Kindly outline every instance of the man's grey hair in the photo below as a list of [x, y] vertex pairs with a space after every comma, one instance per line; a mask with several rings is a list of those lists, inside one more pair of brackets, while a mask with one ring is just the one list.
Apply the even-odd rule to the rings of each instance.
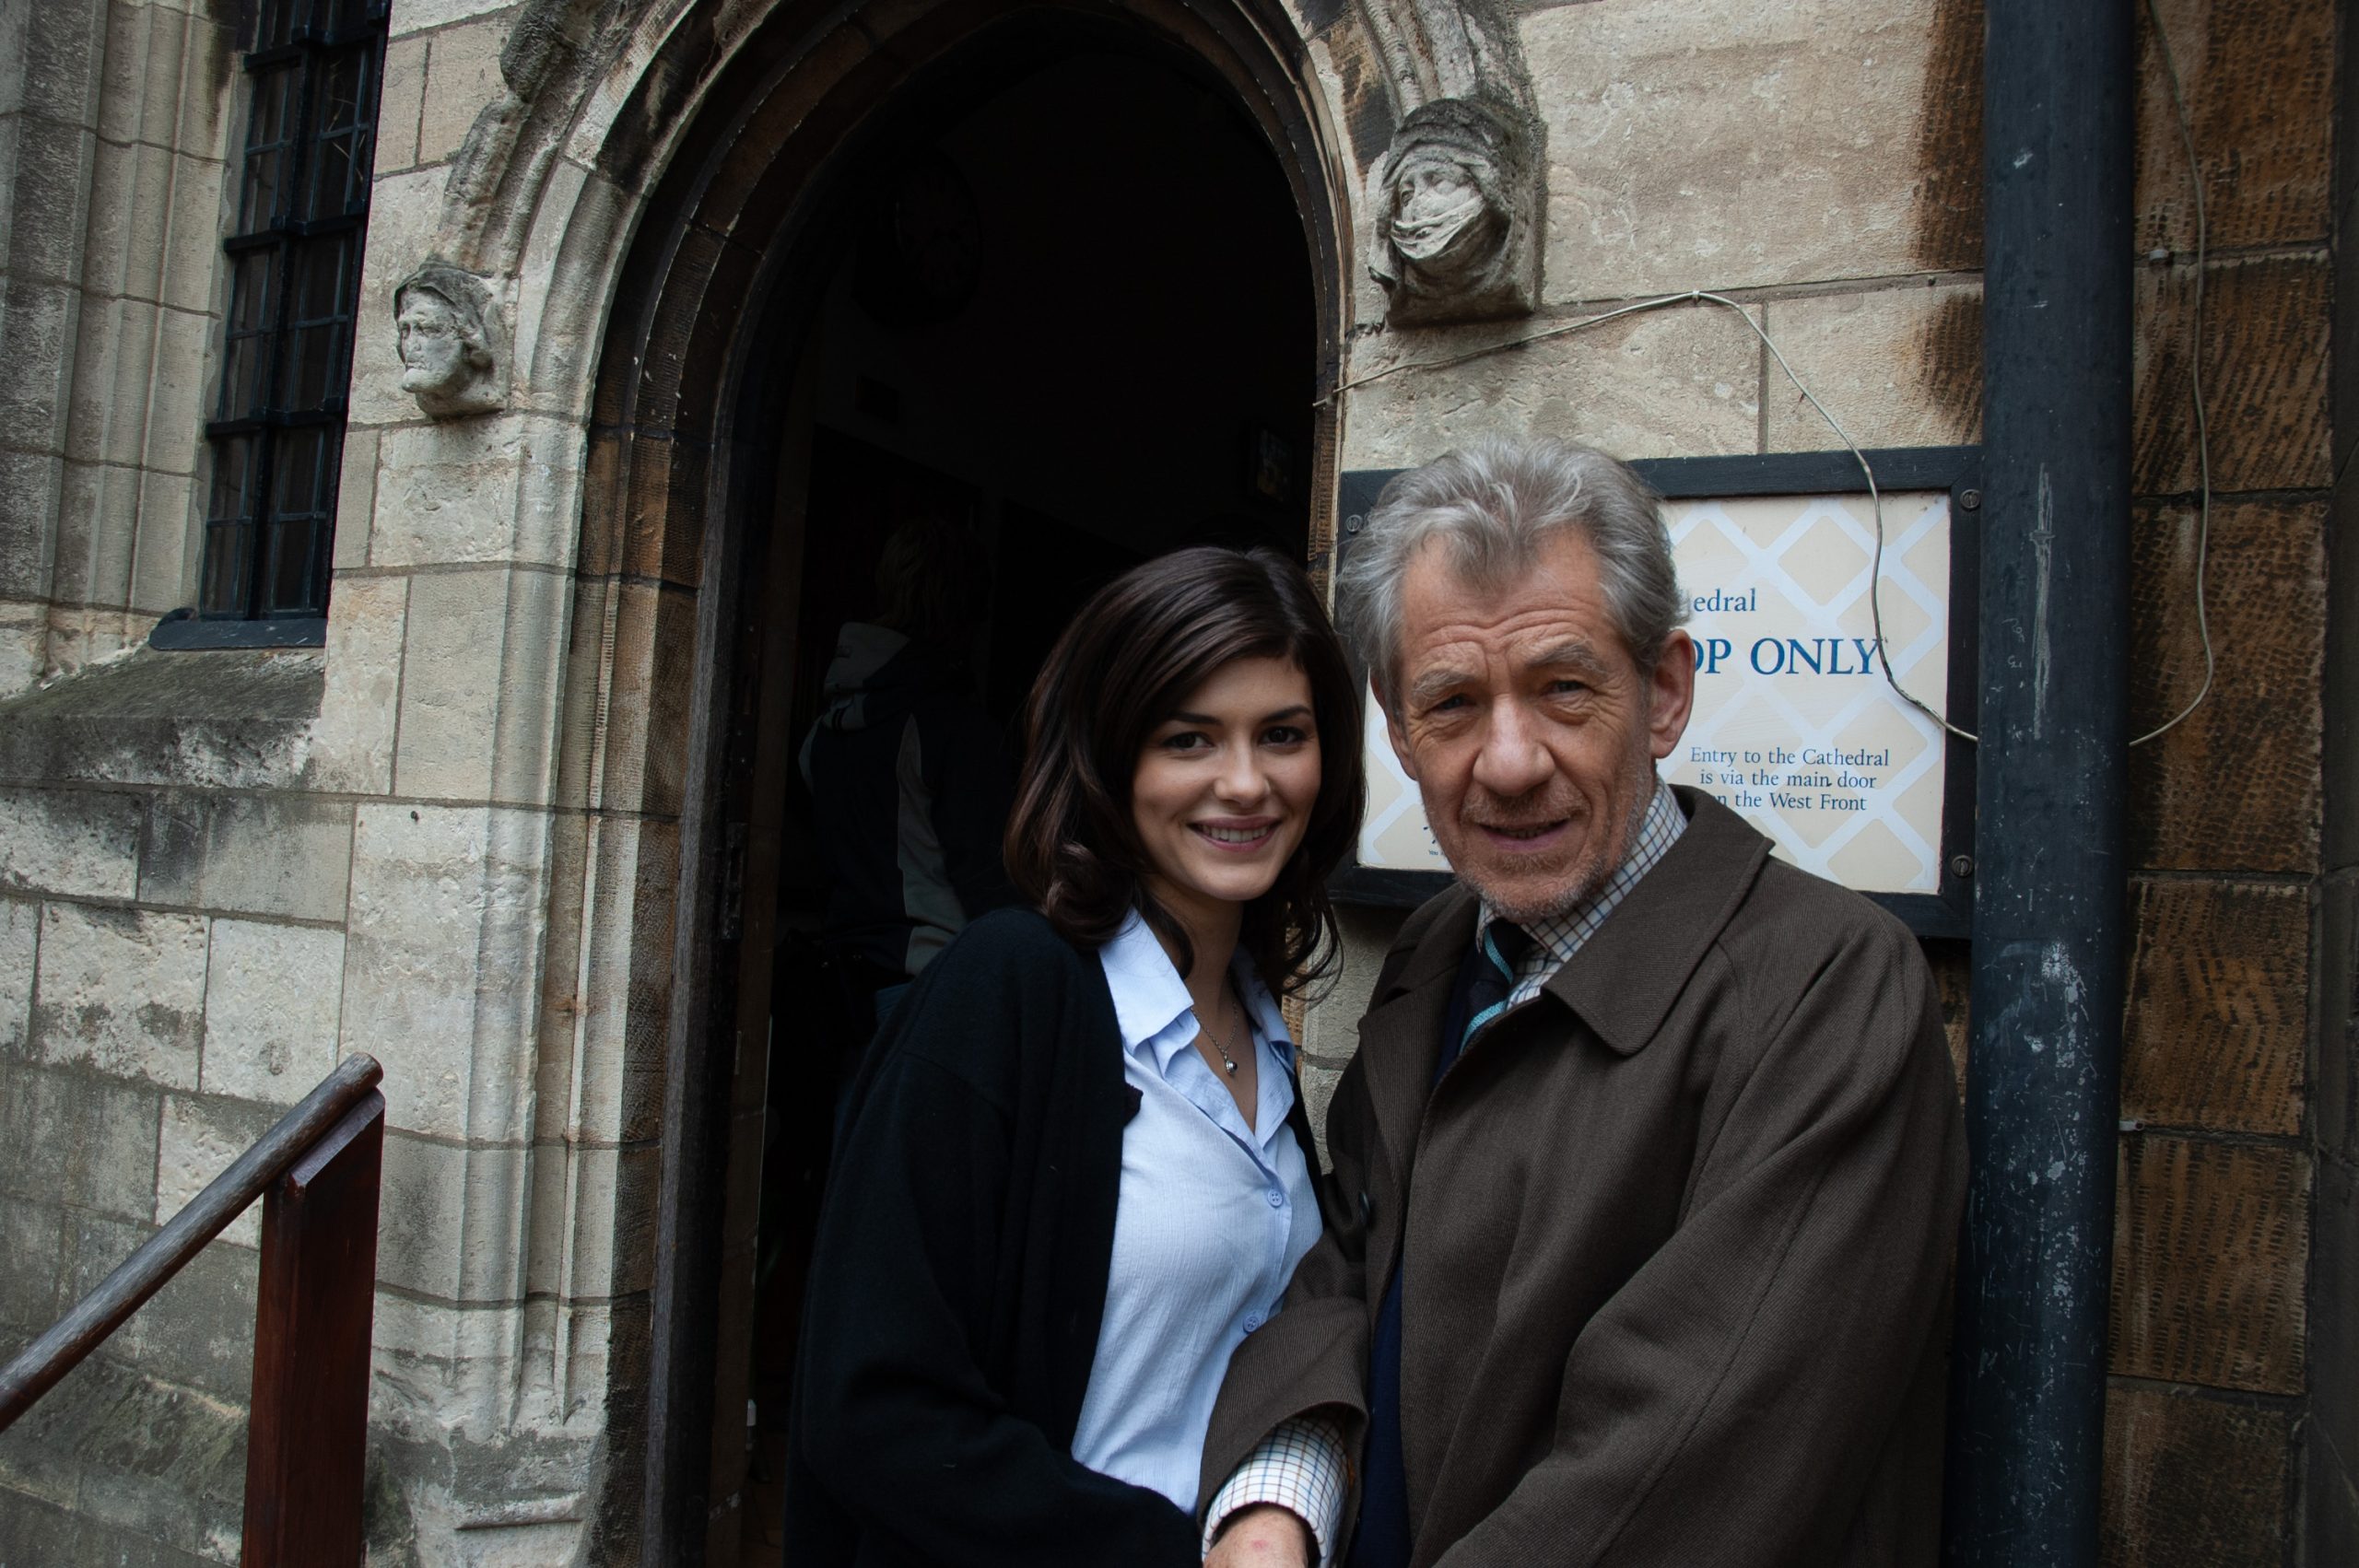
[[1642, 671], [1650, 673], [1667, 639], [1687, 617], [1656, 492], [1627, 464], [1594, 449], [1546, 437], [1487, 439], [1394, 476], [1380, 493], [1337, 577], [1335, 601], [1337, 624], [1372, 675], [1384, 704], [1398, 710], [1405, 573], [1429, 542], [1438, 542], [1454, 576], [1479, 591], [1496, 591], [1530, 570], [1546, 539], [1559, 528], [1577, 528], [1600, 559], [1602, 592], [1615, 628]]

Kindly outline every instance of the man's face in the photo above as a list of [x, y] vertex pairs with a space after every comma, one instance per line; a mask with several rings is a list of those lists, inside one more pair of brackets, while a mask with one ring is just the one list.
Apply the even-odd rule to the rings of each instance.
[[1552, 532], [1527, 574], [1496, 593], [1469, 587], [1451, 570], [1441, 544], [1433, 542], [1413, 559], [1403, 584], [1403, 637], [1398, 694], [1385, 694], [1391, 740], [1403, 766], [1417, 782], [1435, 837], [1458, 876], [1508, 919], [1528, 920], [1561, 912], [1593, 891], [1625, 856], [1654, 785], [1653, 763], [1673, 750], [1687, 720], [1693, 691], [1693, 648], [1684, 632], [1672, 633], [1650, 673], [1642, 673], [1607, 611], [1595, 553], [1577, 530]]

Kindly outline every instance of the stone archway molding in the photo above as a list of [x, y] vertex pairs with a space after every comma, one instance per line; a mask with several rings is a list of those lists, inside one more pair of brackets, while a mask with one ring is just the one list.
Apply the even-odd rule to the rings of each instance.
[[447, 176], [436, 252], [452, 263], [479, 274], [504, 275], [513, 272], [547, 176], [566, 135], [601, 80], [611, 76], [656, 0], [529, 0], [518, 14], [499, 57], [501, 94], [479, 111]]
[[[664, 142], [692, 117], [700, 90], [739, 43], [779, 6], [767, 0], [526, 0], [499, 57], [501, 92], [480, 111], [449, 171], [432, 241], [408, 275], [467, 274], [486, 301], [492, 343], [515, 345], [464, 399], [419, 395], [421, 408], [439, 418], [489, 411], [507, 404], [522, 374], [548, 406], [546, 370], [522, 352], [539, 334], [515, 319], [521, 277], [535, 231], [569, 228], [570, 215], [548, 210], [561, 185], [564, 165], [602, 166], [620, 116], [636, 107], [647, 121], [626, 138], [642, 145]], [[1385, 289], [1391, 325], [1432, 325], [1530, 313], [1541, 298], [1546, 133], [1512, 17], [1499, 0], [1358, 0], [1336, 20], [1359, 31], [1358, 52], [1379, 63], [1392, 129], [1390, 145], [1369, 170], [1360, 220], [1367, 269]], [[587, 366], [575, 360], [557, 400], [586, 392]], [[686, 74], [650, 94], [644, 75], [666, 70]], [[814, 30], [824, 29], [839, 7], [815, 7]], [[647, 111], [663, 106], [668, 124]]]

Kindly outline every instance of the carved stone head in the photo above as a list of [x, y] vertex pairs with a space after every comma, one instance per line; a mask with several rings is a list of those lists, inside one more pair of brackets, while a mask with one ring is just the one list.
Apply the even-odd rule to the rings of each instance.
[[1422, 106], [1404, 119], [1376, 174], [1369, 267], [1390, 297], [1388, 319], [1397, 325], [1473, 320], [1529, 311], [1535, 303], [1537, 197], [1520, 128], [1510, 115], [1480, 101], [1442, 99]]
[[496, 339], [497, 313], [488, 288], [470, 274], [437, 262], [422, 267], [396, 287], [394, 298], [399, 354], [405, 367], [401, 385], [430, 416], [451, 417], [499, 408], [505, 402]]

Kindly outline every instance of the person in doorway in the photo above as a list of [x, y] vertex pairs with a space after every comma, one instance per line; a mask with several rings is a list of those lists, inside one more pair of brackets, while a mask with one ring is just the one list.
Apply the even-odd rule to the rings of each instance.
[[1027, 704], [1027, 751], [1004, 857], [1027, 906], [979, 919], [935, 958], [882, 1029], [857, 1078], [816, 1248], [796, 1376], [787, 1483], [786, 1561], [813, 1567], [1195, 1568], [1201, 1556], [1193, 1514], [1203, 1436], [1222, 1373], [1237, 1345], [1265, 1327], [1295, 1267], [1328, 1222], [1278, 996], [1299, 988], [1332, 958], [1336, 929], [1323, 884], [1355, 834], [1362, 802], [1359, 687], [1305, 574], [1273, 552], [1195, 547], [1135, 567], [1089, 601], [1055, 647]]
[[874, 576], [880, 606], [873, 622], [847, 622], [824, 682], [825, 710], [802, 745], [799, 763], [811, 797], [815, 842], [829, 889], [821, 939], [845, 977], [855, 1034], [864, 1043], [880, 1012], [970, 920], [1015, 900], [1001, 863], [1000, 843], [1011, 805], [1013, 778], [1000, 734], [974, 694], [968, 654], [988, 594], [988, 563], [968, 528], [945, 517], [920, 516], [899, 524], [887, 538]]
[[1357, 1567], [1878, 1568], [1935, 1561], [1949, 1271], [1966, 1182], [1961, 1113], [1929, 970], [1907, 930], [1867, 900], [1770, 858], [1765, 839], [1709, 795], [1665, 787], [1655, 766], [1680, 741], [1694, 694], [1694, 656], [1658, 500], [1631, 469], [1596, 451], [1546, 439], [1474, 447], [1395, 478], [1368, 518], [1338, 584], [1339, 616], [1372, 673], [1391, 742], [1459, 882], [1410, 917], [1384, 964], [1327, 1127], [1343, 1214], [1298, 1270], [1279, 1316], [1233, 1359], [1209, 1434], [1201, 1490], [1214, 1568], [1332, 1561]]

